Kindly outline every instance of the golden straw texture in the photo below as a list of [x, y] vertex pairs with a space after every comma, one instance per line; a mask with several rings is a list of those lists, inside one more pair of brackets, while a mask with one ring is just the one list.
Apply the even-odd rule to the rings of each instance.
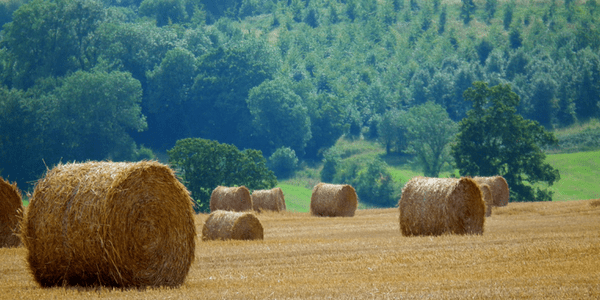
[[416, 177], [408, 182], [403, 189], [401, 198], [399, 202], [400, 218], [399, 217], [401, 231], [404, 236], [425, 235], [440, 235], [445, 233], [458, 234], [482, 234], [484, 229], [485, 213], [485, 204], [482, 198], [481, 191], [476, 182], [469, 178], [464, 177], [459, 179], [451, 178], [438, 178]]
[[19, 222], [21, 221], [23, 214], [22, 198], [21, 193], [16, 184], [16, 183], [11, 184], [0, 177], [0, 247], [17, 247], [21, 245], [21, 241], [19, 237]]
[[235, 212], [218, 210], [211, 213], [205, 223], [202, 230], [202, 241], [213, 240], [262, 240], [264, 236], [262, 224], [254, 214], [247, 212]]
[[311, 197], [310, 209], [310, 213], [315, 216], [322, 216], [335, 217], [337, 216], [350, 217], [354, 216], [356, 210], [358, 205], [358, 198], [354, 188], [349, 185], [338, 185], [322, 183], [318, 183], [313, 189]]
[[229, 187], [219, 186], [214, 189], [211, 195], [210, 202], [210, 209], [212, 213], [217, 210], [238, 211], [238, 212], [245, 211], [249, 211], [253, 208], [251, 195], [249, 190], [245, 186], [237, 187]]
[[482, 183], [483, 184], [479, 184], [486, 207], [486, 211], [485, 215], [486, 217], [490, 217], [492, 212], [493, 201], [493, 196], [490, 188], [489, 185]]
[[30, 271], [41, 287], [63, 286], [109, 286], [116, 287], [179, 286], [184, 282], [194, 258], [196, 233], [191, 199], [188, 191], [177, 179], [169, 167], [152, 160], [135, 163], [95, 162], [63, 164], [53, 168], [37, 183], [23, 223], [23, 241], [27, 249], [27, 260]]
[[494, 206], [504, 206], [508, 205], [509, 201], [509, 187], [505, 179], [501, 176], [494, 176], [490, 177], [474, 177], [473, 179], [479, 183], [484, 183], [490, 186], [494, 201]]
[[268, 210], [277, 212], [286, 210], [285, 201], [283, 191], [278, 187], [270, 190], [255, 190], [252, 194], [252, 199], [253, 209], [258, 212]]

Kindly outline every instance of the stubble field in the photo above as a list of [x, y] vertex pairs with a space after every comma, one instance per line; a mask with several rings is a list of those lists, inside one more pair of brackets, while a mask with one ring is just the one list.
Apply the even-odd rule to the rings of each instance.
[[[36, 285], [27, 269], [24, 248], [0, 249], [0, 299], [85, 299], [94, 298], [129, 299], [279, 299], [336, 298], [407, 299], [416, 298], [449, 299], [482, 298], [600, 299], [600, 200], [540, 203], [512, 203], [507, 207], [494, 209], [492, 217], [486, 219], [484, 235], [473, 236], [402, 237], [399, 230], [397, 209], [361, 210], [353, 218], [317, 218], [305, 213], [265, 213], [259, 215], [265, 231], [265, 240], [258, 241], [197, 242], [196, 259], [183, 286], [176, 289], [117, 290], [107, 289], [60, 288], [42, 289]], [[199, 233], [207, 215], [197, 215], [196, 225]]]

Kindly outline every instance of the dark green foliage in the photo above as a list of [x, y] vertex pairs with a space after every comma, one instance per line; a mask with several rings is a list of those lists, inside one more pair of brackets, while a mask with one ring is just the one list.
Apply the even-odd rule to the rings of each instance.
[[511, 3], [507, 5], [506, 4], [503, 18], [503, 22], [504, 30], [508, 30], [510, 28], [513, 18], [514, 5], [515, 4]]
[[140, 15], [145, 16], [153, 17], [156, 21], [156, 25], [160, 27], [174, 23], [179, 23], [183, 21], [187, 18], [187, 14], [185, 8], [185, 4], [183, 0], [143, 0], [139, 7], [139, 11]]
[[462, 4], [460, 12], [460, 15], [464, 23], [465, 24], [469, 24], [472, 19], [476, 9], [475, 3], [471, 0], [461, 0]]
[[276, 148], [285, 147], [289, 147], [298, 153], [303, 153], [307, 142], [311, 137], [311, 126], [307, 108], [303, 104], [301, 98], [291, 90], [289, 81], [280, 79], [266, 81], [251, 90], [247, 100], [247, 106], [252, 116], [252, 124], [254, 128], [254, 134], [260, 142], [257, 146], [266, 153], [272, 153]]
[[275, 175], [279, 178], [288, 178], [293, 176], [295, 172], [298, 167], [298, 159], [296, 155], [295, 151], [288, 147], [281, 147], [276, 150], [269, 158], [268, 163], [269, 168], [274, 171]]
[[485, 7], [485, 19], [488, 24], [490, 24], [496, 12], [496, 11], [498, 4], [498, 0], [486, 0]]
[[326, 150], [323, 155], [323, 167], [320, 173], [320, 178], [322, 182], [330, 183], [333, 182], [334, 177], [337, 171], [337, 169], [341, 162], [341, 151], [334, 146]]
[[510, 32], [509, 37], [510, 47], [513, 49], [517, 49], [521, 47], [522, 45], [522, 39], [520, 31], [516, 28], [513, 28]]
[[22, 89], [30, 88], [34, 83], [38, 79], [50, 76], [63, 76], [78, 69], [89, 70], [95, 63], [97, 58], [92, 51], [95, 31], [103, 20], [105, 13], [101, 3], [91, 0], [54, 1], [46, 0], [34, 0], [18, 8], [13, 15], [13, 21], [5, 26], [3, 33], [2, 44], [10, 53], [10, 63], [16, 68], [12, 71], [10, 80], [14, 87]]
[[488, 41], [484, 39], [477, 45], [477, 52], [481, 65], [485, 65], [485, 63], [489, 55], [492, 51], [493, 49], [493, 45]]
[[406, 137], [408, 141], [409, 153], [416, 155], [416, 161], [423, 169], [425, 176], [432, 177], [438, 177], [443, 166], [447, 163], [451, 163], [451, 158], [449, 152], [449, 144], [454, 138], [457, 131], [456, 124], [449, 117], [443, 106], [429, 102], [425, 104], [411, 108], [404, 116], [403, 125], [406, 131]]
[[361, 202], [366, 202], [381, 207], [392, 207], [399, 201], [396, 192], [396, 188], [390, 173], [387, 169], [388, 165], [378, 157], [374, 159], [356, 160], [348, 160], [338, 165], [337, 171], [332, 182], [342, 184], [349, 184], [354, 187]]
[[[200, 131], [204, 137], [218, 139], [224, 142], [239, 145], [251, 145], [252, 141], [250, 139], [253, 129], [250, 125], [253, 118], [246, 101], [251, 88], [258, 86], [264, 81], [270, 79], [278, 65], [275, 54], [265, 41], [256, 40], [235, 43], [228, 48], [220, 47], [199, 58], [198, 69], [198, 74], [194, 80], [191, 99], [197, 102], [199, 109], [196, 116], [197, 124], [195, 125]], [[294, 148], [304, 146], [300, 145], [294, 145]], [[276, 148], [282, 145], [272, 145]]]
[[315, 28], [319, 26], [319, 24], [316, 10], [314, 9], [310, 9], [307, 14], [305, 18], [304, 17], [304, 22], [313, 28]]
[[442, 12], [441, 12], [439, 17], [438, 32], [439, 34], [443, 34], [444, 33], [447, 20], [447, 7], [448, 6], [444, 5], [442, 7]]
[[188, 138], [177, 141], [174, 148], [168, 151], [170, 164], [177, 169], [196, 204], [194, 209], [198, 212], [205, 212], [209, 211], [210, 196], [213, 189], [220, 185], [225, 186], [246, 186], [249, 190], [273, 188], [278, 182], [272, 171], [267, 168], [266, 161], [261, 151], [249, 149], [242, 151], [232, 145], [219, 143], [215, 141], [197, 138]]
[[386, 154], [389, 154], [393, 152], [398, 153], [403, 153], [406, 149], [408, 145], [408, 142], [406, 138], [406, 129], [403, 122], [406, 117], [406, 112], [393, 109], [386, 112], [378, 125], [378, 129], [379, 141], [386, 147]]
[[509, 85], [499, 85], [489, 88], [485, 82], [475, 82], [471, 88], [465, 92], [465, 99], [473, 103], [473, 109], [468, 112], [467, 117], [459, 123], [459, 132], [456, 143], [452, 147], [452, 154], [455, 158], [455, 162], [462, 176], [490, 176], [499, 175], [504, 177], [507, 181], [511, 190], [511, 201], [550, 201], [552, 193], [547, 190], [532, 187], [534, 183], [543, 182], [551, 185], [560, 179], [559, 172], [544, 162], [545, 156], [540, 147], [556, 144], [557, 140], [552, 133], [547, 132], [538, 122], [525, 119], [516, 113], [516, 108], [519, 104], [520, 99], [511, 89]]

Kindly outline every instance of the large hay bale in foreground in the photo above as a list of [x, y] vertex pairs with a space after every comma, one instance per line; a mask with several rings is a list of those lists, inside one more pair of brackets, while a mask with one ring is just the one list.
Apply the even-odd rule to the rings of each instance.
[[214, 189], [211, 195], [210, 202], [210, 209], [212, 213], [217, 210], [236, 211], [240, 212], [245, 211], [249, 211], [253, 208], [251, 195], [249, 190], [245, 186], [237, 187], [229, 187], [219, 186]]
[[408, 182], [403, 189], [401, 198], [399, 202], [400, 217], [399, 219], [401, 232], [404, 236], [425, 235], [440, 235], [445, 233], [458, 234], [479, 234], [483, 233], [485, 217], [485, 204], [478, 184], [470, 178], [463, 177], [459, 179], [451, 178], [438, 178], [416, 177]]
[[481, 188], [482, 196], [486, 205], [486, 211], [485, 215], [486, 217], [490, 217], [492, 212], [493, 200], [494, 202], [493, 197], [490, 187], [486, 184], [483, 183], [479, 184], [480, 190]]
[[202, 230], [202, 241], [211, 240], [255, 240], [264, 238], [263, 229], [262, 225], [258, 219], [254, 214], [247, 212], [235, 212], [218, 210], [211, 213], [205, 223]]
[[325, 216], [334, 217], [338, 216], [347, 217], [353, 217], [358, 205], [358, 198], [354, 188], [349, 185], [337, 185], [333, 184], [319, 183], [313, 189], [311, 197], [310, 209], [311, 215], [318, 216]]
[[37, 183], [23, 223], [23, 241], [27, 249], [27, 259], [29, 269], [41, 287], [64, 286], [87, 286], [134, 287], [163, 286], [174, 287], [182, 284], [194, 259], [196, 234], [191, 198], [186, 188], [179, 182], [170, 168], [153, 160], [134, 163], [92, 162], [77, 164], [65, 164], [54, 167]]
[[509, 187], [505, 179], [501, 176], [494, 176], [490, 177], [474, 177], [473, 179], [480, 184], [482, 183], [486, 184], [490, 187], [494, 201], [494, 206], [507, 206], [509, 202]]
[[21, 245], [21, 241], [19, 237], [19, 223], [22, 219], [23, 213], [22, 197], [20, 191], [15, 183], [11, 184], [0, 177], [0, 247], [17, 247]]
[[268, 210], [277, 212], [286, 210], [285, 201], [283, 191], [278, 187], [270, 190], [255, 190], [252, 194], [252, 201], [253, 209], [258, 212]]

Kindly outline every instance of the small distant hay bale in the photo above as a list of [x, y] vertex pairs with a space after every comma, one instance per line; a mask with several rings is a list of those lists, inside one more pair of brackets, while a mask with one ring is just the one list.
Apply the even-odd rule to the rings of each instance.
[[283, 191], [278, 187], [268, 190], [255, 190], [252, 194], [252, 201], [253, 209], [258, 212], [268, 210], [277, 212], [286, 210], [285, 201]]
[[202, 241], [213, 240], [262, 240], [264, 237], [262, 224], [255, 215], [249, 212], [237, 212], [218, 210], [211, 213], [205, 223], [202, 230]]
[[485, 205], [481, 191], [476, 182], [469, 178], [464, 177], [459, 179], [453, 178], [438, 178], [416, 177], [408, 182], [403, 189], [401, 198], [399, 202], [400, 217], [399, 219], [401, 232], [404, 236], [454, 234], [482, 234], [484, 229], [485, 213]]
[[486, 184], [490, 187], [494, 201], [494, 206], [507, 206], [509, 202], [509, 187], [505, 179], [501, 176], [494, 176], [490, 177], [474, 177], [473, 179], [480, 184], [482, 183]]
[[17, 247], [21, 245], [21, 241], [19, 237], [19, 224], [23, 216], [22, 194], [15, 183], [11, 184], [0, 177], [0, 247]]
[[244, 211], [251, 211], [253, 208], [252, 200], [249, 189], [244, 186], [238, 187], [229, 187], [219, 186], [214, 189], [211, 195], [210, 202], [210, 207], [211, 213], [218, 210], [235, 211], [241, 212]]
[[486, 204], [486, 211], [485, 215], [486, 217], [490, 217], [492, 212], [493, 201], [493, 196], [490, 188], [489, 185], [482, 183], [483, 184], [479, 184], [485, 204]]
[[339, 216], [346, 217], [353, 217], [358, 205], [358, 198], [354, 188], [349, 185], [337, 185], [333, 184], [319, 183], [313, 189], [311, 197], [310, 209], [311, 215], [318, 216], [322, 216], [335, 217]]
[[155, 286], [176, 287], [183, 283], [194, 259], [196, 234], [192, 201], [188, 191], [177, 179], [174, 173], [169, 167], [154, 161], [144, 161], [135, 163], [92, 162], [64, 164], [56, 166], [37, 182], [28, 210], [23, 221], [22, 238], [27, 250], [27, 261], [31, 273], [41, 287], [68, 286], [102, 286], [128, 288]]

